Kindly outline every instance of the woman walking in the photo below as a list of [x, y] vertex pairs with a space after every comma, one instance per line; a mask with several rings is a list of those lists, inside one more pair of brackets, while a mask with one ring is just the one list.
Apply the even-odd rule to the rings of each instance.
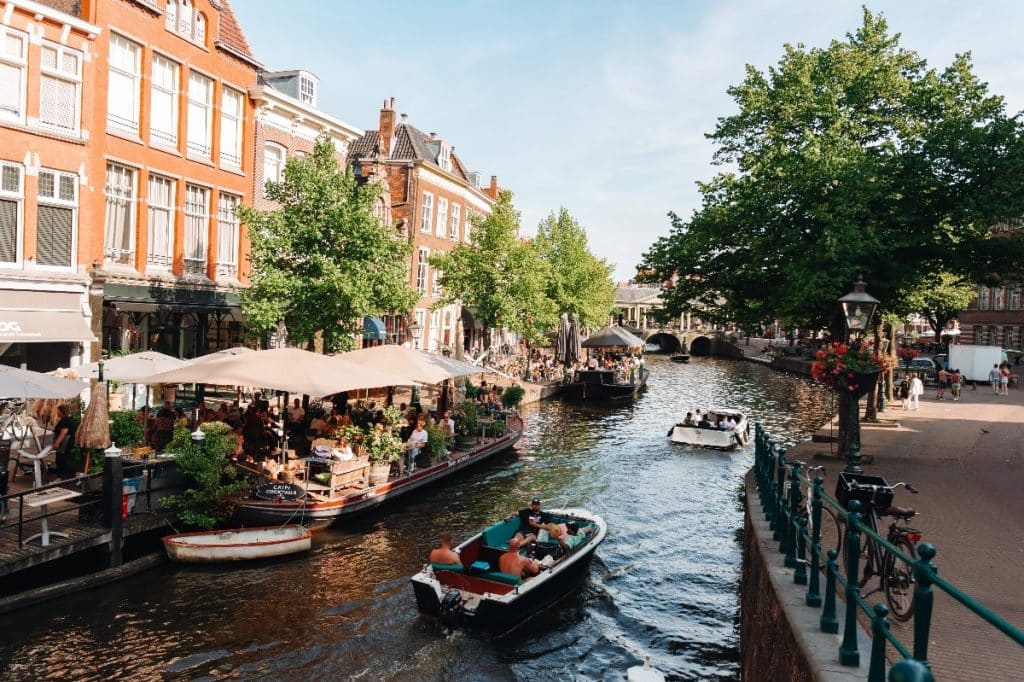
[[960, 398], [960, 394], [963, 377], [958, 369], [954, 369], [950, 377], [951, 387], [951, 393], [953, 401], [958, 401]]

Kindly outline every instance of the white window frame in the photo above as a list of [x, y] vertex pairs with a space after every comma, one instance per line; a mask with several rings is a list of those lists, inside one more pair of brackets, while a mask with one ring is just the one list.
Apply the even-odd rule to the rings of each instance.
[[978, 294], [978, 305], [977, 303], [978, 310], [989, 310], [991, 298], [989, 288], [983, 285], [979, 285]]
[[437, 350], [440, 335], [441, 311], [436, 309], [431, 311], [429, 332], [428, 333], [428, 350], [433, 351]]
[[[14, 260], [10, 261], [0, 260], [0, 267], [7, 267], [18, 266], [22, 263], [23, 255], [23, 236], [25, 173], [24, 167], [20, 164], [0, 160], [0, 201], [7, 202], [14, 202], [15, 206], [14, 255]], [[11, 170], [17, 172], [18, 186], [16, 190], [4, 190], [3, 179], [5, 171]]]
[[[245, 98], [244, 93], [224, 85], [221, 90], [220, 159], [220, 166], [240, 171], [242, 166], [244, 106]], [[237, 98], [237, 106], [233, 111], [229, 106], [229, 101], [233, 98]], [[235, 132], [234, 144], [228, 135], [232, 128]]]
[[463, 242], [468, 244], [470, 241], [471, 224], [472, 225], [471, 219], [475, 212], [467, 205], [463, 229]]
[[432, 290], [432, 294], [434, 298], [438, 298], [442, 295], [443, 291], [440, 280], [443, 275], [443, 271], [435, 268], [432, 272], [432, 281], [433, 285]]
[[438, 164], [441, 169], [447, 172], [451, 172], [452, 168], [451, 157], [451, 147], [442, 141], [439, 146]]
[[[18, 72], [17, 99], [17, 112], [6, 111], [0, 108], [0, 120], [9, 121], [24, 124], [26, 120], [27, 98], [27, 53], [29, 41], [29, 34], [0, 25], [0, 66], [5, 66]], [[6, 42], [8, 35], [21, 41], [21, 54], [17, 56], [6, 54]]]
[[437, 202], [437, 214], [435, 224], [437, 237], [444, 238], [448, 220], [448, 199], [443, 197], [438, 197]]
[[420, 331], [419, 333], [412, 338], [412, 345], [414, 349], [422, 349], [422, 343], [423, 333], [425, 329], [425, 309], [414, 309], [414, 320]]
[[[184, 270], [185, 274], [205, 275], [208, 253], [211, 190], [205, 186], [188, 183], [186, 187], [184, 207], [185, 222], [184, 237]], [[202, 202], [196, 201], [197, 197], [202, 197]]]
[[[80, 135], [81, 125], [81, 95], [82, 91], [83, 53], [56, 43], [45, 41], [41, 45], [40, 62], [40, 91], [39, 121], [40, 127], [76, 136]], [[43, 120], [43, 78], [50, 78], [60, 83], [71, 84], [74, 90], [73, 100], [74, 104], [73, 119], [73, 125], [68, 127]], [[43, 50], [53, 50], [55, 54], [55, 67], [43, 66], [42, 55]], [[74, 59], [75, 65], [74, 71], [70, 72], [63, 69], [65, 57]]]
[[[154, 53], [152, 57], [151, 70], [150, 123], [150, 143], [159, 146], [163, 146], [177, 149], [179, 130], [179, 104], [181, 64], [160, 54]], [[155, 126], [153, 113], [158, 96], [169, 97], [171, 102], [171, 113], [170, 130], [163, 130]], [[170, 87], [158, 82], [157, 74], [158, 62], [166, 63], [170, 67], [172, 75]]]
[[[137, 196], [137, 172], [133, 168], [109, 161], [106, 165], [104, 232], [104, 258], [109, 262], [119, 262], [133, 267], [136, 243], [135, 233], [137, 220], [136, 212]], [[128, 224], [125, 229], [128, 235], [128, 248], [124, 249], [114, 243], [114, 236], [110, 230], [111, 204], [122, 207], [128, 217]], [[123, 183], [111, 185], [112, 174], [116, 178], [129, 178], [129, 186], [126, 191]]]
[[170, 31], [177, 32], [177, 10], [178, 0], [167, 0], [165, 12], [165, 28]]
[[[270, 142], [264, 142], [264, 149], [263, 178], [263, 194], [265, 198], [267, 194], [266, 186], [268, 182], [281, 182], [284, 177], [284, 171], [287, 160], [287, 149], [278, 143]], [[275, 156], [279, 155], [279, 159], [275, 158], [268, 164], [268, 152], [273, 152]], [[272, 167], [276, 169], [276, 172], [272, 174], [268, 172]]]
[[316, 106], [316, 82], [311, 78], [304, 75], [300, 75], [298, 89], [299, 101], [312, 106]]
[[217, 233], [217, 275], [237, 279], [238, 273], [240, 230], [240, 220], [237, 215], [237, 209], [241, 204], [243, 197], [225, 192], [220, 192], [218, 196]]
[[[147, 269], [154, 269], [164, 271], [170, 271], [173, 264], [174, 250], [175, 201], [178, 182], [176, 179], [156, 174], [150, 174], [148, 181], [147, 196], [147, 227], [148, 231], [147, 250]], [[158, 241], [156, 231], [156, 219], [158, 215], [166, 217], [167, 224], [164, 239]], [[165, 201], [161, 202], [156, 201], [161, 193], [154, 191], [155, 186], [170, 188]], [[166, 241], [166, 253], [158, 253], [154, 246], [161, 241]]]
[[[37, 187], [37, 209], [45, 206], [60, 209], [67, 209], [71, 211], [70, 238], [68, 261], [68, 265], [60, 265], [46, 264], [39, 262], [39, 211], [37, 210], [36, 257], [36, 267], [42, 269], [64, 271], [75, 270], [77, 263], [76, 255], [77, 247], [79, 182], [77, 174], [51, 169], [39, 169], [39, 181]], [[43, 193], [43, 175], [52, 175], [52, 194], [48, 195]], [[65, 179], [71, 190], [71, 199], [61, 196]]]
[[[212, 143], [213, 99], [214, 81], [209, 76], [194, 70], [190, 70], [188, 88], [188, 114], [186, 142], [186, 153], [188, 157], [206, 160], [212, 160]], [[196, 98], [200, 86], [204, 86], [205, 94], [205, 99]], [[202, 131], [196, 127], [201, 120], [205, 127]]]
[[117, 75], [131, 81], [132, 96], [130, 118], [125, 118], [113, 113], [114, 108], [110, 105], [118, 100], [114, 89], [108, 89], [108, 101], [107, 128], [114, 131], [138, 136], [140, 131], [141, 60], [142, 49], [140, 45], [116, 33], [111, 33], [110, 48], [112, 52], [118, 43], [122, 43], [134, 57], [134, 63], [129, 67], [118, 65], [108, 58], [109, 76]]
[[416, 288], [417, 292], [422, 296], [426, 293], [429, 279], [429, 262], [430, 250], [425, 247], [420, 247], [418, 253]]
[[1010, 287], [1009, 294], [1009, 310], [1020, 310], [1021, 308], [1022, 289], [1021, 285], [1014, 285]]
[[433, 210], [433, 206], [434, 194], [427, 192], [423, 192], [421, 204], [421, 217], [420, 232], [423, 234], [432, 234]]
[[456, 242], [459, 238], [459, 231], [461, 219], [461, 205], [453, 203], [451, 206], [451, 219], [450, 224], [449, 239]]

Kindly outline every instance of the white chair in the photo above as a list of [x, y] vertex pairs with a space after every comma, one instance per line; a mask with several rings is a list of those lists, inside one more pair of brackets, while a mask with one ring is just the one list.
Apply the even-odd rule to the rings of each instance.
[[18, 452], [18, 459], [26, 458], [33, 461], [35, 483], [36, 487], [40, 487], [44, 484], [42, 472], [42, 463], [53, 450], [52, 446], [48, 445], [35, 454], [22, 448]]

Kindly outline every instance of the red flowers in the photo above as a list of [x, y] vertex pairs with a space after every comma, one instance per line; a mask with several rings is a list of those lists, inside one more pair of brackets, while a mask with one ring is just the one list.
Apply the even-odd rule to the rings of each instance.
[[883, 365], [883, 359], [874, 353], [873, 343], [863, 341], [855, 344], [835, 343], [831, 344], [825, 349], [817, 351], [811, 368], [812, 378], [836, 390], [856, 391], [859, 387], [856, 380], [858, 373], [869, 373], [879, 371]]

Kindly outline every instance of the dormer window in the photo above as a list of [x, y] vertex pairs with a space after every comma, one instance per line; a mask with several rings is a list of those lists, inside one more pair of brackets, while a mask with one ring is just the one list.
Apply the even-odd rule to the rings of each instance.
[[452, 171], [451, 154], [451, 146], [443, 142], [440, 145], [438, 157], [438, 164], [441, 169], [450, 172]]
[[205, 45], [207, 29], [206, 18], [189, 0], [167, 0], [165, 15], [165, 23], [166, 29], [200, 45]]
[[299, 98], [301, 102], [312, 106], [316, 106], [316, 84], [314, 80], [306, 75], [301, 75], [299, 81]]

